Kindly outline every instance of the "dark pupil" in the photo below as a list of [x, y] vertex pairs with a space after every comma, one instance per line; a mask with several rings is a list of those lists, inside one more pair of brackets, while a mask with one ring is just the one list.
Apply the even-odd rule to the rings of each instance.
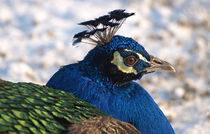
[[136, 62], [136, 57], [132, 56], [129, 56], [125, 58], [125, 63], [126, 65], [131, 66], [135, 64]]

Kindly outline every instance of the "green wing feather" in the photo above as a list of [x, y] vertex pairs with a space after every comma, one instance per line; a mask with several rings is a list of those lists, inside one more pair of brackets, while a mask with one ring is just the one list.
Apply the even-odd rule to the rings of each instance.
[[100, 116], [106, 115], [101, 111], [91, 105], [87, 102], [81, 100], [76, 97], [72, 94], [68, 92], [39, 85], [31, 83], [26, 83], [22, 82], [18, 83], [14, 83], [6, 81], [0, 81], [0, 133], [44, 133], [42, 134], [49, 133], [60, 133], [66, 130], [69, 124], [75, 123], [80, 120], [87, 119], [91, 117]]

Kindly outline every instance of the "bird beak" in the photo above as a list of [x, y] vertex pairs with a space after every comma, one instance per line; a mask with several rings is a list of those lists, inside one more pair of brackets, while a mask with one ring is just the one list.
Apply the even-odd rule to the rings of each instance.
[[176, 72], [175, 68], [169, 63], [166, 61], [160, 59], [151, 55], [150, 56], [150, 62], [149, 63], [151, 66], [147, 68], [145, 68], [145, 71], [148, 73], [153, 72], [159, 70], [166, 70]]

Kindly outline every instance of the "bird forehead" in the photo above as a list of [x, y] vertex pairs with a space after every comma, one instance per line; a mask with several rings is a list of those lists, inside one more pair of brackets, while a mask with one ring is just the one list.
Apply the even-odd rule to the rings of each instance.
[[148, 60], [150, 59], [150, 57], [146, 50], [145, 51], [144, 47], [134, 40], [134, 39], [122, 36], [121, 36], [118, 35], [114, 36], [112, 40], [109, 45], [110, 45], [111, 48], [109, 48], [113, 50], [126, 49], [124, 50], [128, 49], [127, 50], [143, 55], [141, 56], [144, 57]]

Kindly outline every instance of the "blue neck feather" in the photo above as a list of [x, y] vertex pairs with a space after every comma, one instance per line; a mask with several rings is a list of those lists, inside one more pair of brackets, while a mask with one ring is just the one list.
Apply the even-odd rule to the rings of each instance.
[[[92, 78], [86, 76], [88, 71], [84, 72], [80, 70], [81, 66], [84, 66], [83, 63], [77, 63], [79, 64], [67, 65], [62, 68], [51, 78], [47, 84], [47, 86], [71, 92], [76, 96], [90, 103], [106, 113], [120, 120], [132, 123], [135, 127], [145, 134], [172, 134], [174, 133], [173, 129], [167, 119], [152, 98], [140, 85], [134, 82], [129, 82], [123, 85], [114, 85], [107, 79], [102, 79], [100, 73], [93, 73], [98, 71], [92, 68], [89, 72], [92, 72]], [[109, 82], [109, 84], [103, 84]], [[105, 80], [105, 82], [100, 80]]]
[[[109, 65], [110, 61], [113, 57], [113, 52], [122, 48], [128, 48], [141, 53], [145, 57], [149, 59], [149, 54], [145, 51], [143, 47], [136, 42], [130, 38], [126, 38], [121, 36], [114, 36], [111, 42], [102, 46], [97, 46], [92, 50], [88, 54], [83, 61], [78, 63], [69, 65], [62, 67], [59, 71], [54, 74], [52, 78], [48, 81], [47, 86], [67, 91], [72, 93], [76, 96], [83, 100], [87, 101], [101, 110], [110, 115], [120, 120], [128, 122], [132, 124], [144, 134], [174, 134], [174, 131], [169, 122], [152, 98], [139, 84], [130, 80], [121, 83], [115, 82], [105, 73], [107, 68], [108, 67], [104, 65]], [[140, 79], [143, 74], [139, 74], [137, 79]]]

